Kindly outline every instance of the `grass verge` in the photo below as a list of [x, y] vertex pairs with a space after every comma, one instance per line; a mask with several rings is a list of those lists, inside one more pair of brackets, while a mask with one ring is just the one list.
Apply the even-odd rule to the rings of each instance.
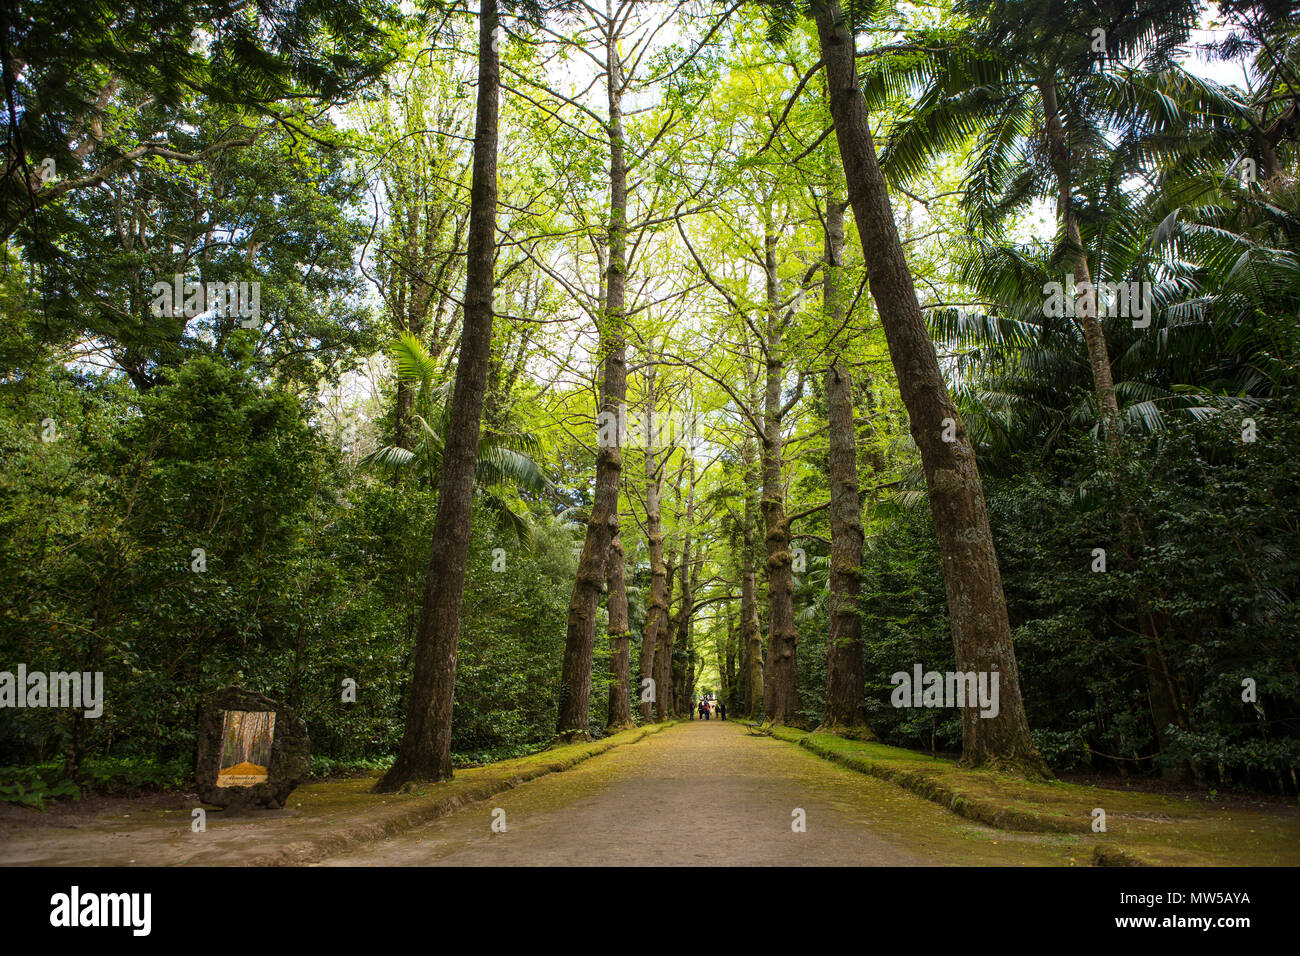
[[[961, 816], [1000, 829], [1025, 832], [1086, 834], [1093, 843], [1093, 860], [1096, 865], [1300, 865], [1300, 808], [1260, 802], [1257, 809], [1218, 807], [1203, 801], [1058, 782], [1040, 783], [992, 772], [961, 769], [953, 761], [886, 745], [779, 726], [771, 728], [772, 735], [853, 770], [883, 779], [942, 805]], [[1106, 832], [1093, 832], [1094, 809], [1105, 810]]]

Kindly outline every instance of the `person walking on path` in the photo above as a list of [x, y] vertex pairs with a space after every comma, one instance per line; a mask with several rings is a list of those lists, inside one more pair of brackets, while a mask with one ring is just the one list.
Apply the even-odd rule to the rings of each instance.
[[726, 708], [725, 703], [720, 699], [717, 704], [718, 713], [721, 720], [726, 720]]

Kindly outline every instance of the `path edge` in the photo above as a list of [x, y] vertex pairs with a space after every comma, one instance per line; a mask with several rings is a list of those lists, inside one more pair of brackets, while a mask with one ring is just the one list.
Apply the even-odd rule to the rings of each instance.
[[1087, 833], [1091, 831], [1088, 821], [1077, 821], [1044, 817], [1030, 812], [999, 806], [964, 794], [936, 781], [928, 775], [885, 766], [869, 759], [831, 750], [818, 744], [809, 733], [796, 737], [778, 733], [773, 735], [776, 739], [796, 744], [820, 757], [858, 772], [881, 779], [914, 793], [968, 819], [1004, 830], [1039, 833]]
[[[820, 757], [854, 771], [883, 780], [938, 804], [960, 816], [1000, 829], [1024, 832], [1085, 834], [1091, 832], [1088, 822], [1045, 817], [1011, 808], [1001, 807], [960, 793], [935, 781], [927, 775], [885, 766], [865, 758], [831, 750], [818, 744], [811, 733], [797, 732], [798, 736], [779, 732], [784, 729], [777, 726], [771, 736], [786, 743], [794, 743]], [[1099, 843], [1093, 846], [1092, 865], [1102, 867], [1148, 867], [1154, 864], [1137, 853], [1112, 843]], [[853, 743], [848, 738], [838, 738]]]
[[[533, 766], [506, 777], [491, 779], [397, 813], [383, 820], [349, 826], [327, 837], [287, 844], [241, 861], [240, 866], [280, 866], [312, 864], [335, 855], [394, 836], [446, 815], [462, 807], [481, 801], [541, 777], [564, 771], [615, 748], [636, 743], [673, 725], [676, 720], [636, 727], [636, 736], [616, 741], [611, 737], [584, 745], [579, 750]], [[543, 751], [533, 757], [545, 756]]]

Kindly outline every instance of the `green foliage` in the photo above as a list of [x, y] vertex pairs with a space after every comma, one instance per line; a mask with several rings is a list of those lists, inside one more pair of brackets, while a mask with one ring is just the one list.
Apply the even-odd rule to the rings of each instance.
[[[1138, 771], [1192, 764], [1203, 777], [1275, 787], [1293, 765], [1300, 696], [1291, 650], [1300, 636], [1296, 589], [1295, 530], [1283, 516], [1300, 492], [1285, 450], [1296, 437], [1295, 414], [1268, 418], [1277, 442], [1242, 444], [1236, 424], [1219, 421], [1174, 423], [1160, 436], [1133, 439], [1121, 477], [1093, 474], [1102, 449], [1078, 443], [1044, 461], [1022, 456], [1012, 476], [987, 480], [986, 487], [1031, 726], [1044, 757], [1058, 768], [1115, 765]], [[921, 661], [927, 671], [953, 668], [943, 588], [927, 514], [897, 519], [868, 552], [864, 621], [869, 675], [866, 688], [874, 727], [884, 740], [928, 748], [932, 732], [939, 750], [957, 750], [961, 731], [954, 712], [889, 708], [887, 675]], [[1158, 754], [1139, 637], [1139, 610], [1160, 620], [1163, 650], [1179, 693], [1181, 725], [1172, 728], [1173, 745]], [[1126, 543], [1117, 502], [1138, 499], [1144, 541]], [[1250, 677], [1258, 687], [1258, 707], [1242, 701], [1243, 679]], [[1107, 572], [1092, 570], [1096, 546], [1107, 550]]]
[[[386, 444], [366, 456], [362, 462], [395, 473], [412, 471], [426, 479], [430, 489], [438, 486], [450, 413], [450, 387], [435, 392], [435, 383], [441, 374], [437, 362], [417, 336], [403, 330], [391, 347], [398, 380], [418, 387], [411, 412], [418, 433], [412, 449]], [[530, 542], [531, 525], [509, 500], [521, 492], [542, 492], [548, 487], [548, 479], [531, 456], [537, 453], [540, 443], [529, 433], [501, 431], [489, 428], [481, 431], [475, 478], [480, 500], [493, 512], [498, 528], [510, 532], [518, 543], [526, 545]]]
[[184, 787], [191, 776], [188, 761], [181, 760], [159, 763], [149, 758], [132, 757], [122, 758], [95, 757], [87, 760], [80, 766], [76, 781], [66, 776], [66, 767], [61, 761], [22, 766], [0, 767], [0, 802], [11, 802], [41, 810], [48, 801], [62, 798], [80, 800], [85, 792], [129, 796], [148, 791], [173, 790]]
[[[104, 672], [104, 716], [48, 707], [0, 710], [0, 798], [37, 808], [58, 797], [184, 786], [192, 770], [198, 702], [212, 689], [236, 682], [287, 702], [308, 722], [315, 775], [370, 773], [385, 766], [401, 737], [461, 329], [476, 33], [473, 15], [433, 3], [411, 19], [385, 0], [262, 4], [100, 3], [83, 16], [37, 0], [7, 23], [5, 168], [0, 208], [0, 667]], [[966, 0], [929, 6], [840, 3], [854, 36], [902, 241], [980, 466], [1034, 739], [1053, 767], [1185, 772], [1208, 784], [1294, 789], [1300, 726], [1297, 488], [1292, 450], [1300, 444], [1300, 199], [1295, 182], [1297, 30], [1273, 5], [1225, 2], [1223, 56], [1248, 58], [1258, 78], [1249, 90], [1220, 86], [1188, 71], [1184, 51], [1195, 4]], [[862, 600], [867, 716], [883, 740], [930, 752], [960, 748], [957, 711], [891, 707], [892, 673], [954, 668], [944, 580], [921, 471], [851, 219], [840, 269], [846, 314], [831, 328], [822, 308], [825, 209], [846, 193], [808, 16], [817, 3], [770, 0], [629, 34], [623, 138], [629, 170], [626, 338], [631, 409], [654, 390], [658, 419], [698, 413], [705, 445], [694, 459], [694, 507], [684, 448], [623, 448], [621, 503], [635, 685], [649, 590], [646, 466], [659, 468], [664, 549], [674, 565], [690, 535], [697, 587], [693, 636], [673, 647], [673, 670], [693, 667], [697, 690], [731, 691], [742, 567], [757, 565], [760, 626], [767, 620], [757, 435], [769, 366], [787, 443], [776, 489], [808, 565], [794, 580], [801, 718], [815, 725], [824, 709], [829, 604], [825, 364], [834, 356], [854, 374], [865, 545]], [[581, 5], [522, 3], [506, 29], [494, 322], [457, 661], [452, 747], [457, 766], [531, 753], [551, 740], [578, 545], [590, 507], [600, 356], [587, 339], [608, 317], [610, 156], [607, 91], [552, 88], [555, 65], [603, 58]], [[1093, 369], [1081, 324], [1043, 311], [1044, 284], [1063, 273], [1066, 208], [1074, 214], [1094, 280], [1152, 282], [1151, 325], [1102, 319], [1124, 430], [1119, 457], [1099, 447]], [[151, 287], [177, 274], [199, 281], [259, 281], [261, 321], [249, 329], [224, 314], [154, 315]], [[597, 617], [590, 730], [603, 735], [611, 664], [604, 609]], [[1161, 728], [1152, 717], [1151, 654], [1167, 668], [1174, 716]], [[1057, 150], [1046, 135], [1050, 87], [1063, 123]], [[32, 168], [48, 155], [57, 177], [46, 183]], [[1104, 57], [1091, 47], [1095, 26], [1108, 28]]]
[[[232, 107], [246, 111], [255, 121], [302, 131], [308, 104], [323, 106], [363, 94], [393, 58], [391, 31], [403, 20], [396, 4], [383, 0], [339, 4], [324, 0], [295, 0], [252, 7], [234, 0], [198, 4], [182, 0], [108, 0], [78, 10], [52, 0], [28, 0], [3, 21], [7, 52], [4, 63], [4, 174], [0, 181], [0, 223], [7, 238], [22, 221], [26, 239], [48, 251], [59, 240], [34, 212], [65, 193], [32, 177], [46, 157], [52, 160], [59, 179], [82, 189], [95, 185], [95, 178], [124, 181], [167, 153], [188, 155], [190, 128], [182, 108], [197, 96], [221, 110]], [[157, 138], [131, 128], [139, 111], [172, 118], [159, 124]], [[123, 109], [116, 95], [124, 86], [134, 91], [135, 106]]]

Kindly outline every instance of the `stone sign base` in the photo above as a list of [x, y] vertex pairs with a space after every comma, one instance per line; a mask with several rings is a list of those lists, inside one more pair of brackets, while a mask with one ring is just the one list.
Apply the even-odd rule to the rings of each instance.
[[275, 809], [282, 808], [288, 796], [306, 776], [309, 766], [309, 741], [305, 723], [282, 704], [240, 687], [228, 686], [215, 693], [206, 701], [199, 730], [196, 781], [200, 798], [203, 802], [221, 807], [244, 808], [259, 806]]

